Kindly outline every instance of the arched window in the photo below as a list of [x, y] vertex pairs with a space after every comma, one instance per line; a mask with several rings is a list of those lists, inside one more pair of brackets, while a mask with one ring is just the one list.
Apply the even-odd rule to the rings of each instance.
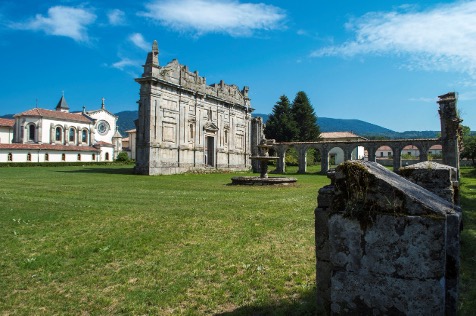
[[35, 134], [36, 128], [34, 124], [30, 124], [28, 127], [28, 140], [31, 141], [35, 141]]
[[87, 143], [87, 130], [82, 130], [82, 141], [83, 143]]
[[74, 142], [75, 140], [75, 130], [74, 128], [70, 128], [69, 131], [69, 142]]
[[109, 161], [109, 153], [105, 153], [105, 160], [108, 161]]
[[13, 161], [13, 156], [11, 152], [9, 153], [8, 154], [8, 159], [7, 157], [8, 161]]
[[44, 161], [45, 159], [45, 161], [49, 161], [49, 154], [47, 153], [45, 153]]
[[79, 152], [77, 155], [77, 160], [80, 161], [81, 161], [81, 155]]
[[32, 160], [32, 156], [31, 153], [28, 153], [27, 156], [27, 161], [31, 161]]
[[65, 153], [62, 153], [62, 161], [66, 161], [66, 157]]
[[56, 127], [55, 132], [55, 140], [58, 141], [62, 141], [62, 128], [60, 127]]

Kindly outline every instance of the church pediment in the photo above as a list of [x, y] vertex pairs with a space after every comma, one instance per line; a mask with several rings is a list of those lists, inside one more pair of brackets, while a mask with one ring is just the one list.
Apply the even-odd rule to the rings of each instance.
[[215, 126], [215, 124], [211, 122], [207, 122], [204, 127], [204, 130], [211, 131], [218, 131], [218, 128], [216, 124]]

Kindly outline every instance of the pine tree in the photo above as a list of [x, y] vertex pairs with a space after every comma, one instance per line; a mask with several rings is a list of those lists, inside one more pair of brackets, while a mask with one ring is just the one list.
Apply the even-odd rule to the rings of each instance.
[[268, 120], [267, 120], [264, 132], [267, 139], [274, 139], [279, 142], [293, 141], [297, 140], [299, 130], [297, 125], [293, 118], [290, 102], [288, 98], [283, 94], [273, 108], [273, 112], [269, 116]]
[[293, 118], [299, 129], [297, 140], [300, 141], [317, 141], [320, 135], [320, 131], [319, 127], [317, 123], [317, 117], [311, 104], [305, 92], [301, 91], [296, 94], [296, 96], [291, 107], [291, 111]]

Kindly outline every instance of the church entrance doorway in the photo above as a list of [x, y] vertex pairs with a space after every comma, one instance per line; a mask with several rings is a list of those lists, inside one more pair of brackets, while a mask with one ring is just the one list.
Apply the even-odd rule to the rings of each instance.
[[206, 163], [207, 165], [212, 167], [215, 165], [214, 162], [215, 144], [214, 137], [208, 136], [207, 135], [206, 140], [207, 149], [206, 152], [207, 156]]

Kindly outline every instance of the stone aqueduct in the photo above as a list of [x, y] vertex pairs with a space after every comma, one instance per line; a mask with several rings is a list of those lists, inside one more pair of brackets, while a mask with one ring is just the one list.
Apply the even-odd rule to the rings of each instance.
[[364, 147], [368, 154], [368, 161], [376, 161], [376, 151], [382, 146], [389, 146], [393, 152], [393, 170], [396, 171], [401, 167], [401, 153], [404, 147], [408, 145], [412, 145], [417, 147], [420, 153], [419, 157], [420, 161], [428, 161], [428, 150], [434, 145], [442, 145], [441, 139], [436, 138], [434, 139], [409, 139], [387, 140], [373, 140], [351, 141], [333, 141], [311, 142], [290, 142], [274, 143], [273, 148], [279, 158], [276, 165], [276, 173], [285, 173], [285, 161], [286, 151], [291, 148], [295, 149], [298, 155], [298, 173], [305, 173], [307, 164], [306, 152], [311, 148], [319, 150], [321, 157], [321, 172], [326, 173], [329, 169], [329, 151], [336, 147], [342, 149], [344, 153], [344, 160], [351, 160], [351, 154], [354, 149], [359, 146]]

